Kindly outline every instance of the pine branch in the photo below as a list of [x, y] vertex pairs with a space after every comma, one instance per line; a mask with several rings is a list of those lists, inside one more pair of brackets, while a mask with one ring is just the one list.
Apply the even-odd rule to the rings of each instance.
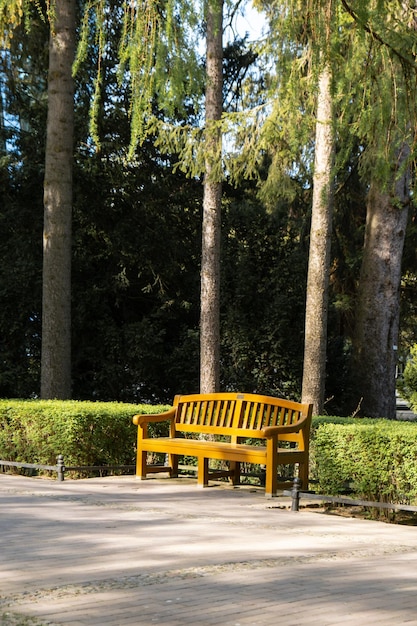
[[375, 31], [369, 23], [370, 22], [364, 22], [349, 4], [346, 0], [341, 0], [342, 5], [355, 22], [361, 26], [366, 32], [383, 46], [387, 48], [403, 63], [411, 67], [412, 69], [417, 70], [417, 66], [414, 59], [409, 58], [404, 55]]

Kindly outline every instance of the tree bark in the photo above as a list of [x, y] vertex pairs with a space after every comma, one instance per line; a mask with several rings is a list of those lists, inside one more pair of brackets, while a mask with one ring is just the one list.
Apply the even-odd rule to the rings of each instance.
[[46, 144], [44, 187], [43, 279], [42, 318], [41, 397], [48, 399], [66, 399], [71, 397], [71, 233], [72, 211], [72, 182], [74, 111], [74, 87], [72, 72], [75, 44], [75, 0], [56, 0], [54, 7], [54, 18], [51, 24], [49, 51], [48, 96], [48, 110]]
[[331, 82], [332, 77], [330, 65], [326, 64], [319, 76], [316, 130], [314, 175], [313, 184], [312, 216], [307, 284], [304, 357], [302, 395], [302, 403], [313, 403], [315, 415], [322, 413], [324, 402], [326, 363], [328, 298], [329, 274], [333, 203], [333, 182], [334, 139]]
[[[394, 419], [396, 410], [395, 387], [395, 376], [399, 327], [401, 263], [408, 216], [409, 188], [409, 171], [401, 175], [396, 184], [395, 194], [391, 195], [381, 189], [379, 184], [372, 182], [368, 196], [366, 225], [363, 256], [357, 300], [355, 330], [353, 350], [355, 405], [354, 409], [364, 416]], [[408, 148], [401, 151], [398, 166], [408, 157]]]
[[207, 10], [207, 29], [206, 80], [206, 154], [203, 207], [201, 279], [200, 344], [200, 393], [218, 392], [220, 381], [220, 260], [221, 210], [222, 184], [216, 172], [221, 155], [222, 141], [221, 132], [216, 123], [221, 119], [223, 99], [222, 95], [223, 81], [222, 69], [223, 51], [222, 39], [223, 23], [223, 0], [209, 0]]

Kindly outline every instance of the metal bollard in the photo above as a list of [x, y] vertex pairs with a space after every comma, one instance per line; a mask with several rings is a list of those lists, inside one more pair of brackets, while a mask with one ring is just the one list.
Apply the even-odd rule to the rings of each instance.
[[295, 477], [293, 482], [293, 486], [291, 490], [292, 503], [291, 506], [291, 511], [295, 511], [298, 512], [299, 510], [300, 493], [301, 487], [301, 480], [297, 477]]
[[62, 454], [59, 454], [57, 458], [57, 480], [60, 482], [64, 481], [65, 466], [64, 462], [64, 458]]

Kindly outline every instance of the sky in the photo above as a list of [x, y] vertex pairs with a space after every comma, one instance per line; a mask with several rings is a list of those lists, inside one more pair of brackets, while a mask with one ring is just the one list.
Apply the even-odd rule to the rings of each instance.
[[236, 29], [239, 35], [243, 36], [247, 33], [249, 33], [250, 40], [258, 39], [262, 34], [262, 30], [265, 26], [265, 19], [264, 14], [253, 8], [251, 0], [250, 0], [245, 3], [244, 15], [240, 11], [236, 18]]

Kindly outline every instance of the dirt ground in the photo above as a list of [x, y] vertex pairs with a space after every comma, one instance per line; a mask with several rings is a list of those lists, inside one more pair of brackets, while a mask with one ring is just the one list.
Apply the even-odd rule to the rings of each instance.
[[359, 506], [337, 505], [333, 504], [322, 507], [324, 513], [326, 514], [339, 516], [382, 521], [387, 523], [412, 526], [417, 526], [417, 512], [401, 511], [396, 511]]

